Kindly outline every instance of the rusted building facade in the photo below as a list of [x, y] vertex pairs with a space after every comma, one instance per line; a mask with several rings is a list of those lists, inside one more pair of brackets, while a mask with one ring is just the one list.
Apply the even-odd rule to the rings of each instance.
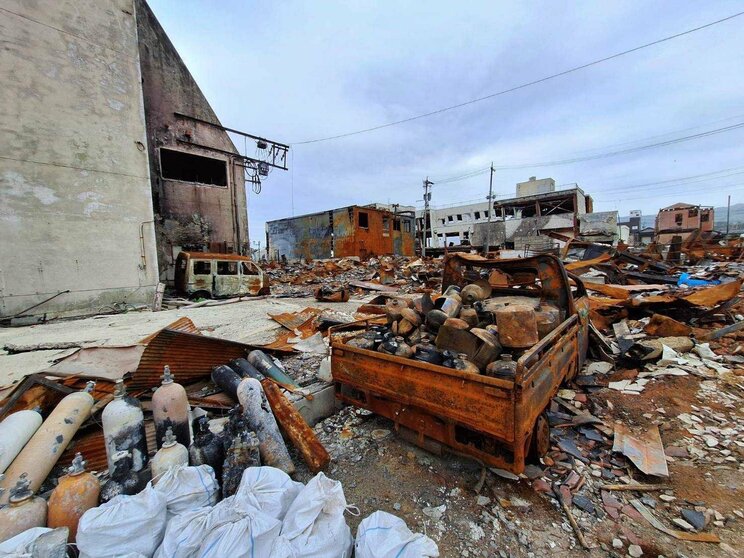
[[172, 281], [175, 260], [180, 249], [226, 253], [247, 254], [249, 245], [244, 171], [238, 151], [227, 133], [221, 128], [206, 123], [219, 124], [219, 120], [191, 74], [145, 0], [135, 0], [140, 61], [153, 203], [160, 275], [162, 280]]
[[699, 230], [702, 233], [709, 233], [713, 231], [714, 221], [714, 208], [682, 203], [678, 203], [661, 209], [657, 214], [655, 228], [655, 239], [658, 244], [669, 244], [676, 235], [683, 241]]
[[371, 206], [354, 206], [267, 222], [266, 231], [267, 253], [271, 259], [285, 258], [291, 260], [357, 256], [364, 258], [391, 254], [409, 256], [414, 256], [414, 212], [398, 212]]

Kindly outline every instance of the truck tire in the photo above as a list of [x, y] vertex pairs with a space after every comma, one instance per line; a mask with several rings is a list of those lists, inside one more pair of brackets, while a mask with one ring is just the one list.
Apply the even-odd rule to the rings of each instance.
[[531, 458], [536, 459], [544, 457], [548, 452], [550, 448], [550, 427], [547, 417], [544, 412], [536, 420], [531, 438], [530, 451], [529, 453]]
[[211, 294], [207, 291], [202, 290], [204, 291], [198, 291], [194, 293], [190, 296], [190, 300], [206, 299], [210, 299], [212, 298]]

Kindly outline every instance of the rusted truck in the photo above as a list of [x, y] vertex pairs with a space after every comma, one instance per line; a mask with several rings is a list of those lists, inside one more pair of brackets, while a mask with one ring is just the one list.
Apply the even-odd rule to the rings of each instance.
[[496, 295], [538, 297], [560, 308], [562, 321], [549, 333], [519, 357], [513, 381], [481, 375], [351, 346], [344, 341], [343, 331], [355, 326], [349, 325], [333, 328], [331, 366], [337, 397], [343, 402], [367, 409], [394, 421], [396, 429], [424, 448], [437, 450], [447, 446], [455, 452], [472, 456], [488, 465], [519, 473], [523, 472], [528, 456], [543, 456], [548, 451], [550, 431], [545, 411], [562, 383], [574, 377], [583, 366], [589, 342], [589, 304], [583, 284], [575, 277], [570, 278], [559, 259], [551, 255], [509, 260], [489, 260], [470, 254], [452, 254], [445, 259], [443, 275], [443, 291], [450, 285], [462, 286], [471, 281], [487, 277]]
[[175, 273], [175, 286], [177, 291], [192, 298], [219, 298], [249, 295], [261, 295], [270, 293], [270, 287], [268, 278], [261, 268], [252, 261], [250, 257], [234, 254], [229, 254], [181, 251], [177, 257]]

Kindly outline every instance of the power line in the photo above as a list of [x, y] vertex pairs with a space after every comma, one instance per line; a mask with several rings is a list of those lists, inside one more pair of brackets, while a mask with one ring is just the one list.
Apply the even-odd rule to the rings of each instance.
[[[744, 121], [736, 124], [690, 135], [675, 138], [668, 140], [612, 151], [580, 157], [567, 158], [559, 160], [527, 163], [523, 163], [495, 166], [494, 168], [498, 170], [511, 170], [542, 167], [557, 166], [574, 163], [605, 158], [632, 153], [645, 150], [674, 144], [701, 138], [742, 128], [744, 128]], [[445, 184], [459, 181], [489, 172], [489, 167], [478, 169], [466, 174], [446, 178], [442, 180], [438, 180], [436, 184]]]
[[326, 137], [296, 142], [290, 145], [302, 145], [333, 140], [370, 132], [405, 123], [436, 115], [487, 100], [541, 83], [594, 66], [607, 61], [693, 33], [733, 19], [744, 14], [744, 12], [739, 12], [718, 20], [672, 35], [626, 50], [544, 77], [497, 92], [425, 113], [420, 114], [403, 119], [386, 123], [368, 128]]

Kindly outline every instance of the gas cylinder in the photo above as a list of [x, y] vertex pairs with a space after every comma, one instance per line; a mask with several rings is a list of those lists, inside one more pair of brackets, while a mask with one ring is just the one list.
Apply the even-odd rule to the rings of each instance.
[[171, 373], [170, 368], [166, 364], [161, 385], [154, 393], [152, 399], [153, 416], [156, 428], [156, 447], [160, 448], [167, 429], [170, 427], [178, 442], [185, 447], [189, 447], [191, 440], [189, 422], [189, 404], [185, 389], [179, 384], [174, 381], [174, 377]]
[[38, 429], [42, 423], [42, 418], [40, 414], [37, 410], [21, 410], [10, 415], [0, 423], [0, 473], [4, 472], [34, 434]]
[[100, 499], [102, 503], [106, 502], [121, 494], [130, 495], [136, 494], [142, 490], [146, 484], [148, 479], [144, 472], [137, 473], [132, 470], [132, 462], [131, 453], [124, 451], [119, 451], [112, 456], [113, 464], [108, 472], [109, 478], [102, 486], [100, 494]]
[[34, 497], [26, 473], [20, 475], [13, 489], [10, 490], [9, 505], [0, 509], [0, 542], [7, 540], [33, 527], [45, 527], [47, 517], [47, 502], [41, 498]]
[[[63, 398], [31, 438], [6, 471], [6, 478], [0, 482], [0, 487], [8, 488], [16, 484], [23, 473], [27, 474], [29, 482], [29, 489], [33, 494], [38, 490], [81, 425], [88, 417], [95, 401], [90, 393], [94, 386], [94, 382], [89, 382], [84, 391], [72, 393]], [[9, 495], [7, 493], [0, 496], [0, 503], [7, 503]]]
[[261, 459], [263, 464], [278, 468], [289, 474], [293, 473], [295, 468], [283, 439], [260, 382], [252, 378], [244, 378], [238, 387], [238, 398], [243, 408], [243, 413], [249, 428], [255, 432], [258, 438]]
[[152, 460], [151, 465], [153, 484], [156, 484], [159, 478], [170, 468], [182, 465], [188, 465], [189, 456], [187, 448], [178, 442], [171, 428], [168, 427], [165, 434], [161, 448], [157, 451]]
[[511, 354], [502, 353], [499, 360], [494, 361], [487, 366], [486, 371], [487, 376], [513, 381], [516, 373], [517, 363], [512, 358]]
[[235, 401], [237, 401], [237, 388], [242, 378], [234, 369], [226, 365], [220, 365], [213, 368], [211, 375], [212, 381]]
[[81, 454], [77, 453], [67, 474], [59, 478], [57, 487], [53, 490], [49, 500], [47, 526], [51, 528], [65, 527], [69, 529], [68, 542], [75, 542], [78, 523], [83, 514], [89, 509], [97, 506], [101, 488], [99, 480], [92, 474], [85, 471], [85, 463]]
[[253, 350], [248, 355], [247, 360], [252, 365], [263, 375], [272, 379], [281, 384], [293, 387], [299, 387], [297, 383], [275, 364], [271, 358], [260, 350]]
[[259, 440], [255, 433], [249, 431], [245, 431], [236, 436], [226, 455], [222, 469], [222, 481], [223, 499], [234, 495], [238, 488], [244, 471], [247, 467], [261, 466]]
[[222, 439], [210, 431], [207, 416], [200, 416], [194, 420], [193, 424], [194, 436], [194, 440], [192, 444], [189, 448], [189, 456], [191, 465], [196, 466], [205, 464], [211, 466], [215, 473], [217, 479], [222, 478], [223, 463], [225, 458], [225, 450]]
[[115, 385], [114, 398], [104, 409], [102, 413], [102, 423], [109, 471], [113, 468], [113, 455], [118, 451], [127, 451], [132, 453], [132, 470], [141, 471], [146, 467], [148, 460], [148, 451], [143, 412], [139, 401], [127, 395], [123, 380], [118, 380]]

